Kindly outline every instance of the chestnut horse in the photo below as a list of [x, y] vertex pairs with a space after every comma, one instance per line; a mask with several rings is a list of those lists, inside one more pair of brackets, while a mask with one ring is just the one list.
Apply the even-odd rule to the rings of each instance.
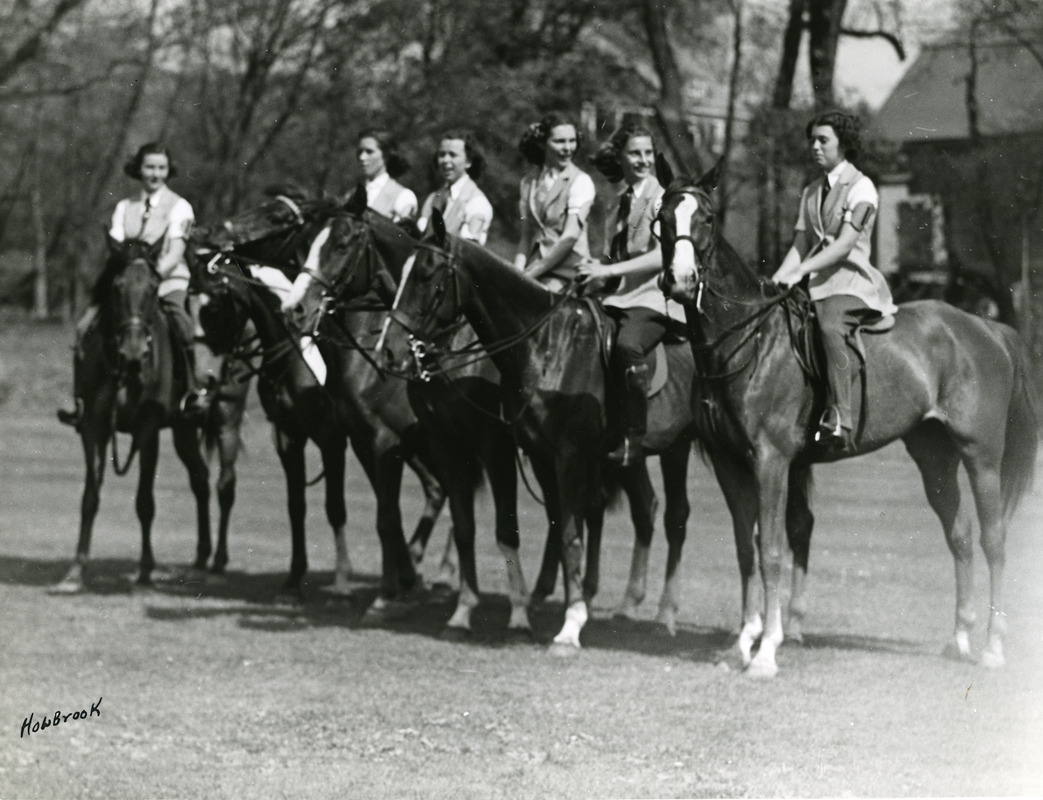
[[[981, 660], [986, 667], [1002, 666], [1005, 625], [1003, 583], [1007, 519], [1031, 483], [1038, 438], [1036, 410], [1022, 344], [1013, 329], [968, 314], [940, 301], [917, 301], [900, 305], [890, 332], [863, 335], [865, 368], [861, 395], [855, 391], [856, 440], [853, 452], [829, 451], [814, 441], [814, 427], [824, 403], [824, 389], [805, 375], [792, 347], [787, 309], [792, 295], [760, 280], [721, 234], [713, 194], [718, 178], [718, 166], [700, 180], [660, 178], [667, 190], [656, 222], [664, 253], [664, 291], [686, 306], [691, 345], [701, 379], [692, 402], [701, 433], [739, 464], [745, 475], [743, 505], [756, 510], [760, 534], [760, 558], [764, 600], [763, 632], [760, 611], [744, 600], [742, 642], [762, 637], [756, 657], [743, 653], [751, 676], [773, 676], [777, 673], [776, 650], [783, 640], [779, 591], [785, 519], [795, 493], [805, 497], [810, 464], [867, 453], [901, 439], [921, 472], [928, 502], [939, 517], [956, 569], [955, 635], [946, 650], [964, 659], [971, 655], [970, 634], [974, 622], [972, 525], [968, 504], [962, 501], [957, 475], [961, 462], [967, 471], [981, 529], [981, 543], [989, 569], [991, 594], [988, 633]], [[744, 599], [753, 580], [754, 561], [752, 541], [741, 563]]]

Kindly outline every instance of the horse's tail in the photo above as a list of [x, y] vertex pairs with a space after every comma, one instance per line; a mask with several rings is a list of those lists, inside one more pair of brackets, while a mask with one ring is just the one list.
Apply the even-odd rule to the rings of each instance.
[[1032, 484], [1039, 438], [1038, 399], [1035, 392], [1025, 346], [1016, 332], [1005, 327], [1002, 332], [1014, 362], [1014, 380], [1008, 407], [1004, 453], [1001, 465], [1001, 477], [1004, 514], [1010, 516]]

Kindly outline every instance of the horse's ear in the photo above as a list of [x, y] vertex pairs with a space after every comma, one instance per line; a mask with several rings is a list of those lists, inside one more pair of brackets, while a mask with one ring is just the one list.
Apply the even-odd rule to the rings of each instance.
[[368, 207], [368, 200], [366, 190], [364, 184], [360, 183], [346, 201], [343, 206], [345, 211], [356, 216], [362, 216]]
[[432, 231], [434, 235], [435, 241], [439, 246], [445, 245], [447, 231], [444, 219], [440, 210], [436, 208], [432, 210], [432, 214], [430, 222]]
[[716, 163], [712, 169], [701, 177], [697, 186], [711, 193], [719, 186], [724, 170], [724, 159], [722, 156]]
[[163, 250], [166, 238], [166, 231], [165, 229], [163, 235], [154, 243], [149, 246], [148, 251], [150, 257], [154, 262], [158, 260]]
[[655, 160], [656, 175], [660, 184], [664, 189], [669, 187], [672, 183], [674, 179], [674, 174], [664, 154], [660, 152], [657, 152]]

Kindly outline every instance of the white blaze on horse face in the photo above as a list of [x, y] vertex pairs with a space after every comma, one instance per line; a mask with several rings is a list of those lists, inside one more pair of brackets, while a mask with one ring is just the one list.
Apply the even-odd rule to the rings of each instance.
[[672, 298], [680, 302], [691, 302], [696, 298], [698, 273], [694, 245], [690, 239], [680, 237], [690, 237], [692, 232], [692, 220], [699, 207], [697, 199], [689, 194], [684, 194], [674, 211], [675, 229], [678, 239], [674, 244], [674, 251], [670, 266], [673, 285], [671, 292]]

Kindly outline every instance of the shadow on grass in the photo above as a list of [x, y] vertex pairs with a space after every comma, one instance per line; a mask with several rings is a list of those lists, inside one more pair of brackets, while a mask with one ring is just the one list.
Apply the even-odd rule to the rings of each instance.
[[[241, 627], [270, 633], [294, 632], [307, 628], [334, 628], [354, 630], [375, 630], [445, 639], [446, 625], [455, 610], [456, 592], [437, 587], [416, 589], [408, 600], [389, 603], [381, 615], [367, 613], [379, 595], [379, 575], [353, 575], [348, 594], [329, 593], [333, 573], [320, 571], [307, 574], [301, 596], [280, 595], [285, 573], [247, 573], [232, 571], [220, 576], [183, 569], [158, 569], [151, 587], [136, 586], [137, 562], [127, 559], [92, 559], [86, 571], [86, 591], [68, 598], [68, 602], [88, 602], [91, 596], [152, 593], [157, 603], [146, 605], [145, 615], [159, 623], [176, 624], [195, 620], [235, 617]], [[596, 605], [583, 633], [584, 649], [627, 652], [651, 656], [680, 658], [697, 663], [717, 663], [735, 640], [734, 631], [680, 624], [674, 637], [656, 622], [615, 617]], [[546, 601], [529, 609], [533, 636], [506, 631], [511, 608], [506, 595], [484, 593], [479, 607], [471, 615], [472, 630], [459, 644], [493, 649], [518, 646], [547, 647], [561, 627], [565, 609], [561, 601]], [[925, 643], [889, 638], [827, 633], [805, 635], [803, 648], [927, 656]], [[69, 567], [69, 561], [27, 559], [0, 554], [0, 584], [46, 589], [60, 581]], [[184, 599], [183, 605], [168, 605], [170, 599]]]

